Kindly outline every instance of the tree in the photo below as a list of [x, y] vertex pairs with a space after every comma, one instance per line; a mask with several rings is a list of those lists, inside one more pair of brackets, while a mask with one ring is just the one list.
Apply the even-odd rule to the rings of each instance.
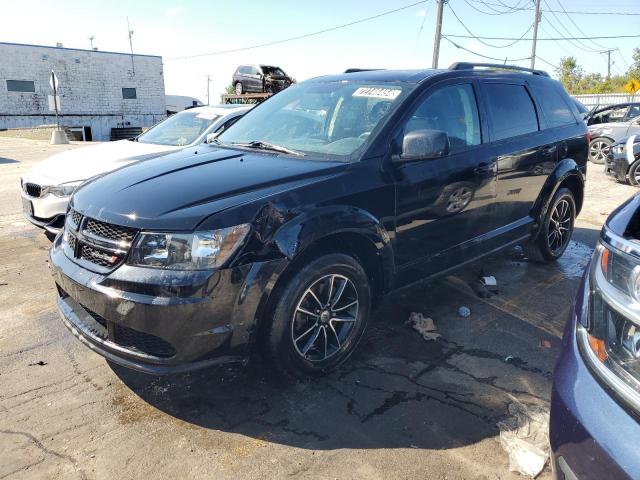
[[628, 76], [640, 81], [640, 47], [636, 47], [633, 51], [632, 58], [633, 62], [628, 71]]
[[225, 93], [228, 94], [235, 94], [235, 89], [233, 85], [230, 84], [225, 87]]
[[570, 56], [568, 57], [562, 57], [560, 61], [560, 66], [555, 71], [557, 76], [568, 92], [573, 94], [578, 93], [579, 88], [579, 84], [583, 78], [584, 74], [583, 69], [579, 66], [575, 57]]

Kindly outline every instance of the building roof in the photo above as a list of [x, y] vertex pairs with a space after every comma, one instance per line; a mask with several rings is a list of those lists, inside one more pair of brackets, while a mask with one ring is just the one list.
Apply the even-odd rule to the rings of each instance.
[[[98, 50], [84, 49], [41, 45], [24, 44], [7, 42], [0, 42], [0, 46], [6, 45], [7, 46], [25, 47], [32, 48], [42, 48], [58, 50], [72, 51], [87, 52], [87, 53], [104, 54], [126, 55], [128, 56], [132, 55], [131, 53], [121, 52], [115, 52]], [[161, 56], [157, 55], [138, 54], [134, 53], [133, 56], [144, 57], [162, 58]]]

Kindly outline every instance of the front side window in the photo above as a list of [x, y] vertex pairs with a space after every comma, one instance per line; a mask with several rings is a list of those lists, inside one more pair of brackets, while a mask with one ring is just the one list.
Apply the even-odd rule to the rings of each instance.
[[406, 83], [374, 83], [355, 81], [337, 81], [333, 82], [306, 82], [290, 87], [274, 96], [249, 112], [230, 129], [222, 133], [218, 138], [223, 146], [261, 142], [269, 143], [300, 152], [315, 159], [333, 159], [341, 161], [355, 161], [370, 136], [374, 135], [391, 112], [414, 86]]
[[175, 146], [182, 146], [189, 145], [198, 139], [220, 116], [204, 112], [185, 111], [174, 115], [161, 122], [137, 138], [138, 142], [145, 143]]
[[461, 84], [441, 88], [428, 96], [414, 112], [407, 122], [404, 128], [404, 134], [418, 130], [437, 130], [445, 132], [449, 138], [450, 153], [456, 153], [481, 143], [481, 131], [478, 110], [473, 88], [471, 84]]
[[496, 141], [535, 132], [539, 130], [538, 120], [535, 108], [531, 98], [524, 86], [513, 84], [501, 84], [489, 83], [485, 85], [488, 112], [492, 127], [492, 139]]
[[631, 119], [632, 119], [639, 116], [640, 114], [640, 105], [632, 105], [629, 110], [628, 114], [628, 118]]
[[628, 106], [624, 106], [604, 110], [594, 115], [590, 123], [591, 124], [613, 123], [622, 121], [625, 117], [629, 108]]

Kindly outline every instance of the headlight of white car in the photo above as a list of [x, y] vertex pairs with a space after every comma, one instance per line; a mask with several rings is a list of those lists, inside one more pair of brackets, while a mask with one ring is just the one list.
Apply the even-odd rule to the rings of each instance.
[[78, 181], [76, 182], [72, 182], [54, 186], [45, 187], [42, 195], [49, 193], [53, 194], [54, 196], [61, 197], [67, 197], [72, 195], [76, 188], [82, 184], [82, 181]]

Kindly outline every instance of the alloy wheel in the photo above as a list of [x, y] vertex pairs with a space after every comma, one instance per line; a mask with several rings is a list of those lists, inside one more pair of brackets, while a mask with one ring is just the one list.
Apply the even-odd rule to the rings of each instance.
[[358, 318], [358, 296], [354, 283], [348, 278], [337, 273], [323, 276], [306, 289], [299, 300], [296, 307], [291, 324], [291, 339], [296, 352], [307, 361], [316, 362], [322, 362], [342, 351], [356, 330], [355, 325]]
[[555, 207], [550, 218], [548, 234], [547, 238], [549, 247], [553, 252], [557, 252], [563, 249], [566, 245], [570, 238], [572, 217], [572, 212], [571, 207], [568, 201], [563, 198]]
[[608, 143], [603, 141], [595, 141], [590, 144], [589, 150], [589, 154], [592, 160], [596, 163], [604, 163], [608, 153], [610, 147]]

